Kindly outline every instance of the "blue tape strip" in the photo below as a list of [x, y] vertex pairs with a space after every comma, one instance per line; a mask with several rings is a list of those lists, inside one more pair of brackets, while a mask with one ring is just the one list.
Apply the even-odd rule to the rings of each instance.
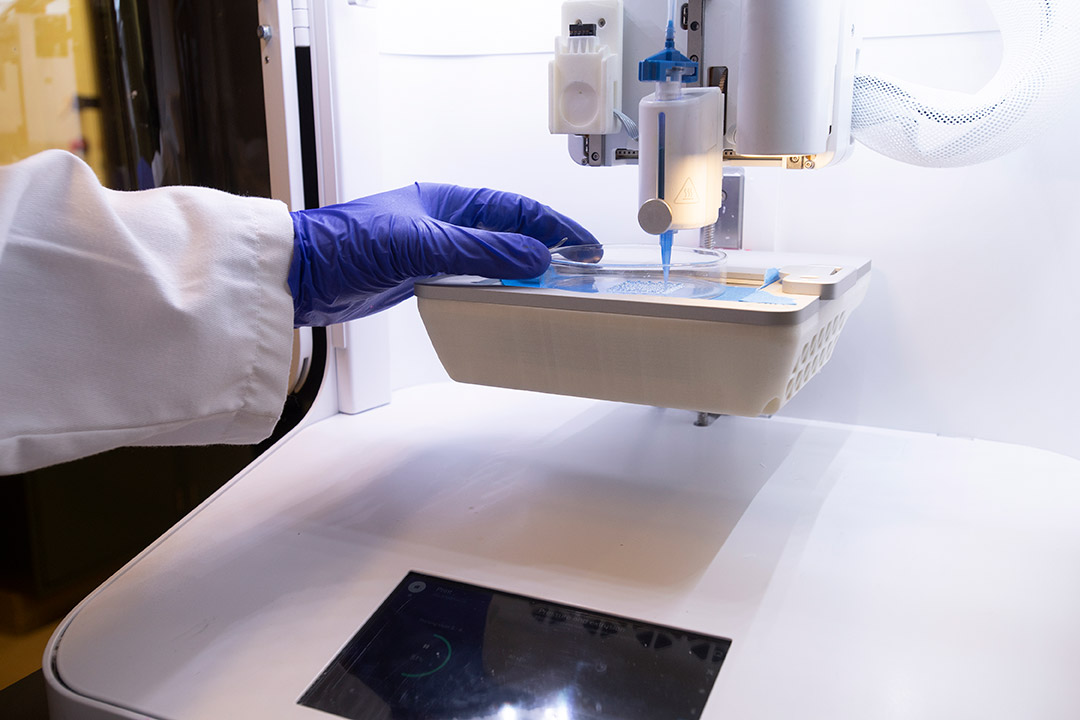
[[778, 305], [795, 305], [796, 303], [793, 299], [774, 295], [759, 288], [747, 287], [727, 287], [723, 293], [714, 299], [735, 302], [751, 302]]
[[759, 289], [756, 289], [745, 297], [740, 300], [740, 302], [749, 302], [779, 305], [797, 305], [796, 301], [790, 298], [774, 295]]
[[764, 275], [764, 282], [758, 287], [764, 288], [780, 280], [780, 274], [778, 268], [768, 268]]
[[501, 284], [505, 286], [516, 287], [523, 287], [540, 288], [544, 287], [543, 282], [543, 276], [525, 280], [500, 280]]

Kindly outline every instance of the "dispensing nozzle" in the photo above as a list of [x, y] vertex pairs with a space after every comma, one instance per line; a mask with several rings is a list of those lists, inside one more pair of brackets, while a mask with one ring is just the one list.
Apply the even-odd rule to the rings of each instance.
[[[639, 63], [639, 80], [643, 82], [656, 82], [655, 99], [661, 101], [681, 100], [683, 82], [693, 82], [697, 79], [698, 65], [675, 48], [674, 9], [672, 5], [665, 35], [664, 49]], [[639, 206], [638, 223], [647, 233], [660, 235], [668, 231], [672, 224], [673, 212], [665, 197], [664, 185], [665, 149], [664, 113], [660, 113], [656, 130], [657, 146], [657, 167], [656, 195]]]
[[639, 144], [639, 187], [638, 224], [646, 233], [658, 235], [665, 255], [675, 230], [701, 227], [715, 222], [719, 206], [723, 161], [721, 96], [719, 88], [684, 88], [683, 83], [698, 80], [699, 64], [682, 54], [675, 46], [675, 21], [670, 13], [663, 50], [639, 62], [639, 80], [656, 84], [656, 92], [641, 99], [638, 110]]

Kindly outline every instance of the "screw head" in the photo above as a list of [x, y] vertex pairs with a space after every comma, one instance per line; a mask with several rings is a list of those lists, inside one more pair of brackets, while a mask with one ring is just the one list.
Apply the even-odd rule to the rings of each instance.
[[605, 18], [600, 18], [597, 23], [599, 27], [603, 28], [606, 24], [606, 22]]
[[271, 26], [267, 25], [259, 25], [257, 29], [257, 36], [261, 39], [270, 40], [273, 35], [273, 31]]
[[595, 152], [593, 152], [591, 156], [592, 161], [594, 161], [594, 162], [599, 160], [599, 153]]

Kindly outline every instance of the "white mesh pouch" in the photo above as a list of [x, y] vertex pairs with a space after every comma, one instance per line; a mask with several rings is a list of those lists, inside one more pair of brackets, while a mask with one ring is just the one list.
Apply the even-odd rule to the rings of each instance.
[[931, 167], [956, 167], [979, 163], [1003, 155], [1031, 138], [1060, 112], [1065, 98], [1080, 91], [1080, 0], [988, 0], [1002, 34], [1003, 54], [1001, 65], [992, 80], [978, 92], [973, 94], [938, 89], [888, 77], [862, 74], [856, 75], [853, 97], [852, 135], [877, 152], [906, 163]]

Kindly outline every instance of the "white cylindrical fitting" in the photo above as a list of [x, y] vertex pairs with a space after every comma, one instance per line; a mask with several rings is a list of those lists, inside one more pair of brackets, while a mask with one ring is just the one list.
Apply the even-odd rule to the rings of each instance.
[[743, 29], [737, 90], [736, 151], [742, 155], [809, 155], [825, 152], [829, 133], [837, 48], [842, 6], [839, 0], [754, 0], [743, 3]]
[[[672, 211], [671, 230], [699, 228], [716, 222], [722, 199], [722, 165], [723, 155], [720, 89], [711, 88], [685, 88], [677, 100], [659, 100], [654, 93], [642, 99], [639, 106], [639, 207], [656, 198], [662, 198]], [[664, 188], [658, 188], [658, 135], [661, 113], [664, 113], [665, 137]], [[645, 230], [658, 235], [655, 228]]]

